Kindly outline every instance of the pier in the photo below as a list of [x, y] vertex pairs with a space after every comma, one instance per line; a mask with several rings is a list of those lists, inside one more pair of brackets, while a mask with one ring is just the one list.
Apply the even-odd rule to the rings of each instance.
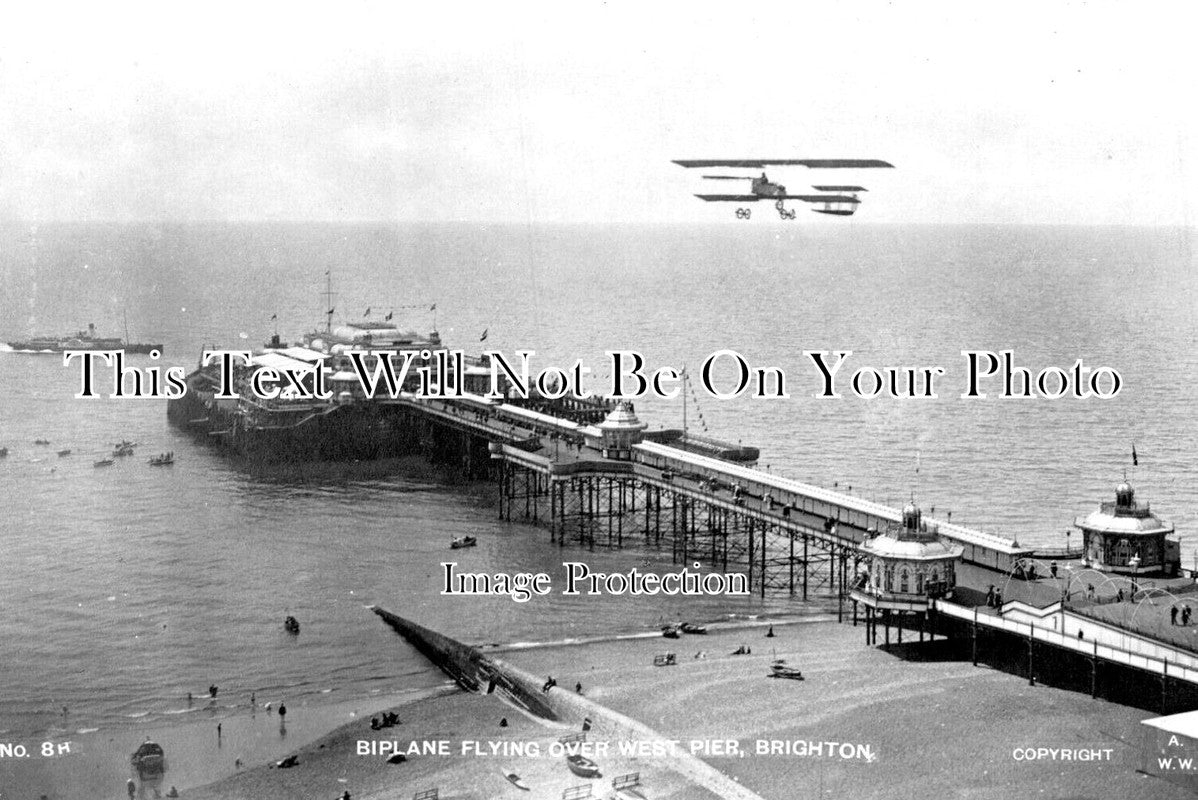
[[[678, 431], [642, 432], [640, 441], [617, 447], [603, 445], [603, 423], [588, 424], [469, 394], [459, 398], [436, 399], [409, 397], [383, 401], [406, 409], [406, 424], [419, 431], [424, 453], [435, 460], [457, 459], [467, 475], [495, 477], [499, 487], [499, 517], [549, 527], [551, 544], [617, 548], [633, 542], [670, 551], [675, 564], [698, 560], [714, 570], [744, 572], [754, 593], [781, 591], [807, 599], [813, 591], [845, 595], [855, 570], [858, 546], [870, 535], [901, 519], [899, 509], [776, 475], [732, 460], [698, 452]], [[964, 561], [1007, 573], [1033, 551], [1007, 538], [949, 523], [939, 523], [939, 534], [963, 546]], [[704, 451], [737, 455], [737, 448], [700, 439]]]

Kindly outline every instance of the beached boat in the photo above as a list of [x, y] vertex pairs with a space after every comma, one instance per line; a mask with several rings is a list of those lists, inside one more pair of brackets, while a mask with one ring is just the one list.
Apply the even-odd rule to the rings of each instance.
[[168, 452], [150, 458], [148, 463], [153, 466], [159, 466], [170, 465], [174, 463], [173, 452]]
[[166, 766], [164, 750], [160, 745], [147, 739], [132, 755], [130, 761], [132, 767], [142, 779], [160, 776], [166, 771]]
[[667, 638], [680, 638], [681, 632], [681, 625], [671, 624], [673, 625], [667, 625], [662, 627], [662, 635]]
[[300, 626], [297, 620], [294, 616], [287, 616], [284, 623], [284, 627], [287, 632], [294, 635], [298, 635], [300, 631]]
[[707, 628], [704, 626], [685, 622], [680, 625], [682, 633], [703, 635], [707, 634]]
[[105, 458], [94, 462], [93, 466], [98, 468], [103, 467], [111, 466], [116, 463], [113, 459], [109, 458]]
[[526, 791], [530, 791], [530, 788], [523, 782], [518, 774], [512, 771], [504, 771], [503, 773], [506, 780], [507, 780], [519, 789]]
[[476, 546], [477, 542], [476, 538], [472, 536], [454, 538], [450, 545], [452, 549], [457, 549]]
[[598, 765], [593, 761], [581, 755], [575, 754], [566, 757], [567, 765], [571, 772], [580, 777], [585, 778], [592, 778], [601, 777]]

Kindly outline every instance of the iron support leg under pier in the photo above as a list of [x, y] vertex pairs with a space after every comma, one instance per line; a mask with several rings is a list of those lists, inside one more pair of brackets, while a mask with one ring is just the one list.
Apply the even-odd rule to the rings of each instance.
[[1034, 659], [1034, 625], [1030, 625], [1030, 629], [1028, 643], [1028, 677], [1030, 686], [1035, 686]]

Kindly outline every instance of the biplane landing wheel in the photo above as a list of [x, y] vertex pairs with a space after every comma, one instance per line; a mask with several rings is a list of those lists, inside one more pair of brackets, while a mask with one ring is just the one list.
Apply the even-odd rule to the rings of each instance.
[[736, 217], [739, 219], [750, 219], [751, 215], [751, 209], [747, 208], [738, 208], [736, 211]]

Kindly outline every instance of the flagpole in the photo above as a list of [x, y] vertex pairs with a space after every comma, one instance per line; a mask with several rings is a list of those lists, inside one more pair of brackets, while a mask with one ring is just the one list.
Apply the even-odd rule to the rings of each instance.
[[326, 332], [331, 334], [331, 327], [332, 317], [335, 309], [332, 305], [331, 276], [331, 270], [326, 270], [326, 297], [327, 319]]

